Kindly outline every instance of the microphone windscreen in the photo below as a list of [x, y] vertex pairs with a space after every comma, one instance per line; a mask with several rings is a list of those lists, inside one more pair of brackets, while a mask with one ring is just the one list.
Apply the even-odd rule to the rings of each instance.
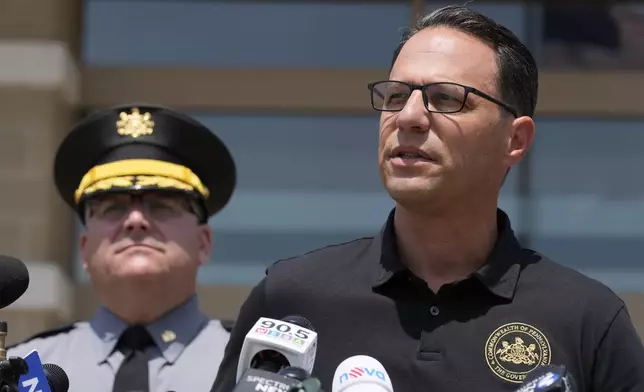
[[306, 370], [299, 367], [288, 366], [278, 371], [278, 374], [294, 379], [301, 381], [303, 381], [310, 377], [310, 375]]
[[302, 327], [312, 331], [316, 331], [315, 330], [311, 322], [307, 319], [299, 315], [290, 315], [283, 318], [282, 317], [282, 321], [301, 326]]
[[0, 308], [3, 308], [13, 303], [25, 293], [29, 285], [29, 273], [24, 263], [16, 258], [0, 255]]
[[355, 355], [344, 360], [336, 369], [333, 380], [332, 388], [332, 392], [393, 392], [393, 388], [392, 383], [383, 365], [377, 359], [364, 355]]
[[65, 371], [58, 365], [49, 363], [42, 364], [42, 366], [49, 385], [52, 392], [68, 392], [69, 388], [69, 380], [67, 375]]

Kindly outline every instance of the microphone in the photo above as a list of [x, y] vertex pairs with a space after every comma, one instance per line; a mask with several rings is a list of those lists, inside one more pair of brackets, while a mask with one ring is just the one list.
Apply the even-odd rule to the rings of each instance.
[[48, 363], [42, 364], [42, 366], [51, 392], [68, 392], [69, 388], [69, 380], [67, 375], [63, 369], [59, 366], [54, 364]]
[[25, 293], [29, 285], [29, 273], [24, 263], [18, 259], [8, 256], [0, 255], [0, 308], [4, 308], [16, 301], [20, 297]]
[[287, 367], [298, 367], [310, 374], [313, 368], [317, 347], [317, 334], [308, 320], [300, 316], [294, 315], [278, 320], [264, 317], [260, 318], [247, 334], [243, 343], [239, 358], [236, 380], [238, 384], [247, 370], [252, 369], [262, 370], [271, 373], [276, 373]]
[[577, 387], [573, 376], [569, 373], [564, 365], [549, 365], [538, 367], [530, 373], [520, 388], [514, 392], [577, 392]]
[[303, 369], [298, 367], [289, 366], [279, 370], [278, 374], [294, 379], [301, 381], [303, 381], [309, 378], [310, 376], [309, 372]]
[[[13, 390], [20, 392], [31, 392], [35, 391], [46, 392], [67, 392], [69, 388], [69, 380], [67, 375], [64, 370], [57, 365], [48, 363], [43, 365], [36, 350], [32, 350], [23, 360], [27, 366], [27, 371], [20, 375], [18, 382], [18, 389]], [[0, 392], [5, 392], [1, 388]]]
[[269, 371], [250, 368], [245, 371], [232, 392], [253, 392], [257, 391], [276, 392], [287, 392], [291, 390], [291, 388], [296, 387], [300, 382], [299, 380]]
[[301, 368], [297, 367], [285, 367], [277, 373], [297, 380], [301, 382], [293, 386], [287, 392], [323, 392], [321, 387], [321, 383], [318, 378], [313, 378], [307, 371]]
[[332, 388], [332, 392], [393, 392], [393, 387], [389, 376], [380, 362], [370, 356], [362, 355], [357, 355], [345, 359], [336, 369], [333, 380]]
[[[7, 358], [6, 343], [6, 337], [8, 333], [8, 325], [6, 321], [0, 321], [0, 392], [29, 392], [33, 391], [50, 392], [67, 392], [69, 388], [69, 380], [63, 369], [54, 364], [42, 364], [37, 352], [33, 350], [25, 358], [13, 357]], [[25, 264], [17, 258], [0, 255], [0, 309], [8, 306], [21, 297], [28, 290], [30, 278], [28, 270]]]
[[[24, 263], [16, 258], [0, 255], [0, 309], [8, 306], [14, 302], [25, 293], [29, 285], [29, 273]], [[4, 321], [0, 321], [0, 361], [5, 361], [7, 352], [6, 349], [6, 338], [8, 331], [8, 324]]]
[[[24, 294], [28, 288], [29, 284], [29, 273], [23, 262], [15, 258], [8, 256], [0, 255], [0, 309], [8, 306], [14, 302]], [[26, 362], [23, 358], [13, 357], [7, 358], [6, 339], [8, 332], [8, 325], [6, 321], [0, 321], [0, 392], [11, 392], [18, 391], [18, 378], [29, 370]]]

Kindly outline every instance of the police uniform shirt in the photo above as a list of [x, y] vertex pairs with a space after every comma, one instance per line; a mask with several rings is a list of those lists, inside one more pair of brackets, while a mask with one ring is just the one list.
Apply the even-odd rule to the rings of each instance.
[[[187, 302], [146, 327], [154, 342], [154, 346], [147, 348], [150, 386], [150, 392], [185, 391], [207, 391], [211, 386], [216, 375], [229, 335], [224, 323], [217, 320], [212, 320], [198, 310], [198, 300], [194, 297]], [[64, 369], [70, 380], [70, 392], [112, 392], [115, 376], [124, 358], [122, 353], [116, 349], [117, 341], [127, 325], [106, 308], [100, 307], [90, 322], [79, 322], [68, 327], [43, 333], [8, 350], [8, 355], [25, 357], [31, 350], [37, 350], [43, 363], [55, 363]]]
[[521, 247], [514, 235], [507, 215], [498, 210], [499, 233], [498, 240], [485, 265], [465, 279], [442, 286], [436, 294], [402, 265], [397, 251], [392, 211], [383, 229], [377, 236], [329, 247], [276, 263], [269, 268], [265, 277], [252, 291], [242, 308], [231, 335], [213, 391], [226, 392], [233, 390], [238, 359], [244, 337], [259, 317], [281, 318], [295, 313], [308, 318], [318, 333], [318, 345], [313, 372], [326, 390], [330, 390], [335, 369], [346, 358], [360, 354], [368, 355], [380, 361], [389, 375], [395, 392], [442, 391], [458, 392], [485, 391], [515, 391], [530, 371], [543, 364], [565, 365], [575, 378], [580, 391], [607, 392], [644, 392], [644, 349], [621, 299], [605, 286], [573, 270], [557, 264], [538, 253]]

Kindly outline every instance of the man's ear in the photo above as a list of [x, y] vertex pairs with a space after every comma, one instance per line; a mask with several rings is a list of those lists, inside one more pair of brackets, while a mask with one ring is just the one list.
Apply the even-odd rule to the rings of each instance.
[[87, 251], [87, 245], [88, 239], [85, 229], [81, 235], [80, 234], [79, 241], [79, 248], [82, 260], [84, 270], [87, 270], [88, 266], [87, 262], [88, 258], [86, 253]]
[[535, 124], [532, 118], [528, 116], [522, 116], [514, 120], [512, 124], [512, 129], [509, 136], [507, 144], [507, 166], [510, 167], [521, 161], [528, 152], [533, 141], [535, 130]]
[[211, 227], [207, 224], [202, 224], [199, 228], [198, 240], [199, 242], [199, 250], [198, 257], [200, 265], [204, 265], [209, 261], [213, 246], [213, 235]]

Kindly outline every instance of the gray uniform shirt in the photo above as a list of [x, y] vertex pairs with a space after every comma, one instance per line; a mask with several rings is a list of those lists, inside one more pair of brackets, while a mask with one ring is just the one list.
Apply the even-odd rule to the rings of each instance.
[[[156, 345], [147, 349], [150, 384], [150, 392], [161, 392], [174, 391], [178, 392], [209, 391], [214, 381], [229, 337], [229, 328], [225, 328], [223, 323], [217, 320], [211, 320], [199, 310], [196, 296], [155, 322], [146, 326]], [[31, 350], [37, 350], [43, 363], [54, 363], [62, 367], [68, 375], [70, 382], [69, 392], [111, 392], [116, 374], [124, 356], [115, 347], [119, 337], [127, 325], [107, 309], [100, 307], [90, 322], [79, 322], [69, 326], [42, 333], [24, 342], [9, 348], [7, 355], [25, 357]]]

